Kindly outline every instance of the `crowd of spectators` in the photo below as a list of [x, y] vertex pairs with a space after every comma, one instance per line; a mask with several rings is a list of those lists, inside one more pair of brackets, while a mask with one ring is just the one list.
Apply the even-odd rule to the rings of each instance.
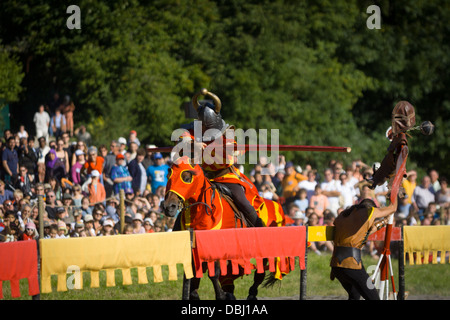
[[[6, 242], [42, 238], [56, 238], [113, 235], [122, 232], [126, 234], [139, 233], [166, 232], [172, 230], [175, 220], [164, 215], [160, 204], [164, 197], [168, 169], [167, 160], [159, 153], [153, 154], [140, 144], [136, 131], [131, 130], [128, 137], [122, 137], [110, 142], [109, 146], [91, 144], [91, 136], [84, 126], [74, 128], [73, 119], [74, 106], [69, 97], [65, 97], [61, 104], [57, 103], [59, 97], [55, 95], [55, 104], [53, 109], [41, 104], [34, 116], [37, 137], [31, 136], [23, 125], [18, 131], [5, 130], [0, 143], [0, 154], [2, 161], [0, 168], [0, 242]], [[44, 234], [39, 236], [39, 211], [38, 200], [41, 196], [44, 201], [43, 225]], [[124, 195], [125, 218], [121, 227], [119, 203], [119, 196], [122, 190]]]
[[[37, 137], [30, 136], [22, 125], [16, 133], [5, 129], [0, 148], [2, 163], [0, 170], [0, 242], [33, 239], [39, 237], [38, 230], [39, 213], [37, 203], [38, 196], [43, 196], [45, 201], [44, 222], [44, 238], [102, 236], [118, 234], [122, 230], [119, 212], [119, 194], [122, 189], [125, 195], [125, 224], [123, 229], [125, 234], [172, 231], [175, 220], [164, 216], [161, 204], [164, 198], [170, 160], [159, 153], [154, 154], [141, 144], [136, 131], [131, 130], [128, 137], [119, 137], [108, 145], [92, 145], [90, 135], [84, 126], [74, 127], [73, 114], [75, 107], [67, 95], [61, 104], [55, 95], [54, 110], [42, 105], [34, 115]], [[288, 217], [288, 225], [331, 226], [340, 212], [366, 198], [371, 198], [379, 206], [385, 206], [388, 195], [387, 183], [372, 190], [366, 179], [373, 174], [371, 166], [356, 160], [346, 164], [331, 159], [326, 168], [315, 168], [307, 164], [300, 167], [281, 156], [276, 166], [263, 158], [246, 174], [254, 183], [262, 197], [281, 203]], [[438, 171], [431, 168], [418, 185], [416, 171], [409, 171], [403, 183], [405, 197], [400, 200], [395, 217], [395, 225], [429, 225], [450, 224], [450, 191], [445, 177], [440, 177]], [[311, 243], [311, 249], [319, 254], [324, 250], [332, 250], [332, 242]], [[270, 175], [262, 175], [262, 168], [269, 169]], [[369, 243], [369, 252], [375, 252], [373, 244]]]

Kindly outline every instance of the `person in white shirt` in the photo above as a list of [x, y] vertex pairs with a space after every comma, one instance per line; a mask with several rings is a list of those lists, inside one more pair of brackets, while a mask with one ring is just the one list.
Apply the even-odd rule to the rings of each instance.
[[49, 133], [48, 131], [50, 123], [50, 117], [48, 113], [44, 110], [44, 105], [40, 105], [39, 107], [39, 111], [35, 113], [33, 121], [34, 121], [36, 128], [36, 138], [45, 137], [47, 143], [48, 141]]
[[345, 209], [354, 205], [357, 198], [356, 197], [356, 193], [354, 188], [349, 181], [348, 176], [345, 172], [342, 172], [339, 177], [340, 181], [340, 187], [341, 197], [340, 206]]
[[307, 191], [307, 194], [308, 202], [313, 194], [314, 196], [314, 191], [317, 184], [316, 177], [316, 172], [313, 170], [312, 170], [308, 172], [307, 176], [307, 180], [300, 181], [297, 186], [297, 190], [304, 189]]
[[340, 186], [340, 182], [333, 179], [333, 169], [327, 168], [324, 172], [325, 181], [321, 183], [322, 193], [328, 197], [329, 205], [328, 209], [337, 217], [337, 211], [340, 207], [339, 200], [340, 195], [341, 197]]

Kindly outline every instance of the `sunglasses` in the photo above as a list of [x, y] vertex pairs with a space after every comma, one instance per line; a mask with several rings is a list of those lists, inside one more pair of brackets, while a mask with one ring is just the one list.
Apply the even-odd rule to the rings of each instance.
[[4, 204], [7, 206], [13, 205], [13, 203], [12, 202], [8, 202]]

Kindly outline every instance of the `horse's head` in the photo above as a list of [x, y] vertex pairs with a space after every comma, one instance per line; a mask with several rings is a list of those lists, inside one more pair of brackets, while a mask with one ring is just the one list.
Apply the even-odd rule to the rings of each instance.
[[187, 156], [183, 156], [175, 161], [169, 170], [168, 181], [166, 188], [166, 192], [164, 204], [164, 208], [166, 216], [174, 217], [179, 210], [183, 208], [184, 202], [191, 198], [197, 198], [200, 194], [200, 190], [204, 184], [205, 177], [202, 170], [199, 165], [192, 165]]

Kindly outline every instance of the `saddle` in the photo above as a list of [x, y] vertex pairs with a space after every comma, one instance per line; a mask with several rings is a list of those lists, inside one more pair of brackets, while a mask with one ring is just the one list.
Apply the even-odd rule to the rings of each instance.
[[235, 221], [235, 226], [237, 229], [238, 221], [242, 222], [241, 223], [241, 227], [252, 227], [253, 225], [246, 219], [244, 214], [238, 209], [232, 197], [232, 193], [230, 189], [224, 184], [212, 181], [211, 180], [212, 185], [219, 193], [222, 198], [226, 200], [232, 209], [234, 213]]

